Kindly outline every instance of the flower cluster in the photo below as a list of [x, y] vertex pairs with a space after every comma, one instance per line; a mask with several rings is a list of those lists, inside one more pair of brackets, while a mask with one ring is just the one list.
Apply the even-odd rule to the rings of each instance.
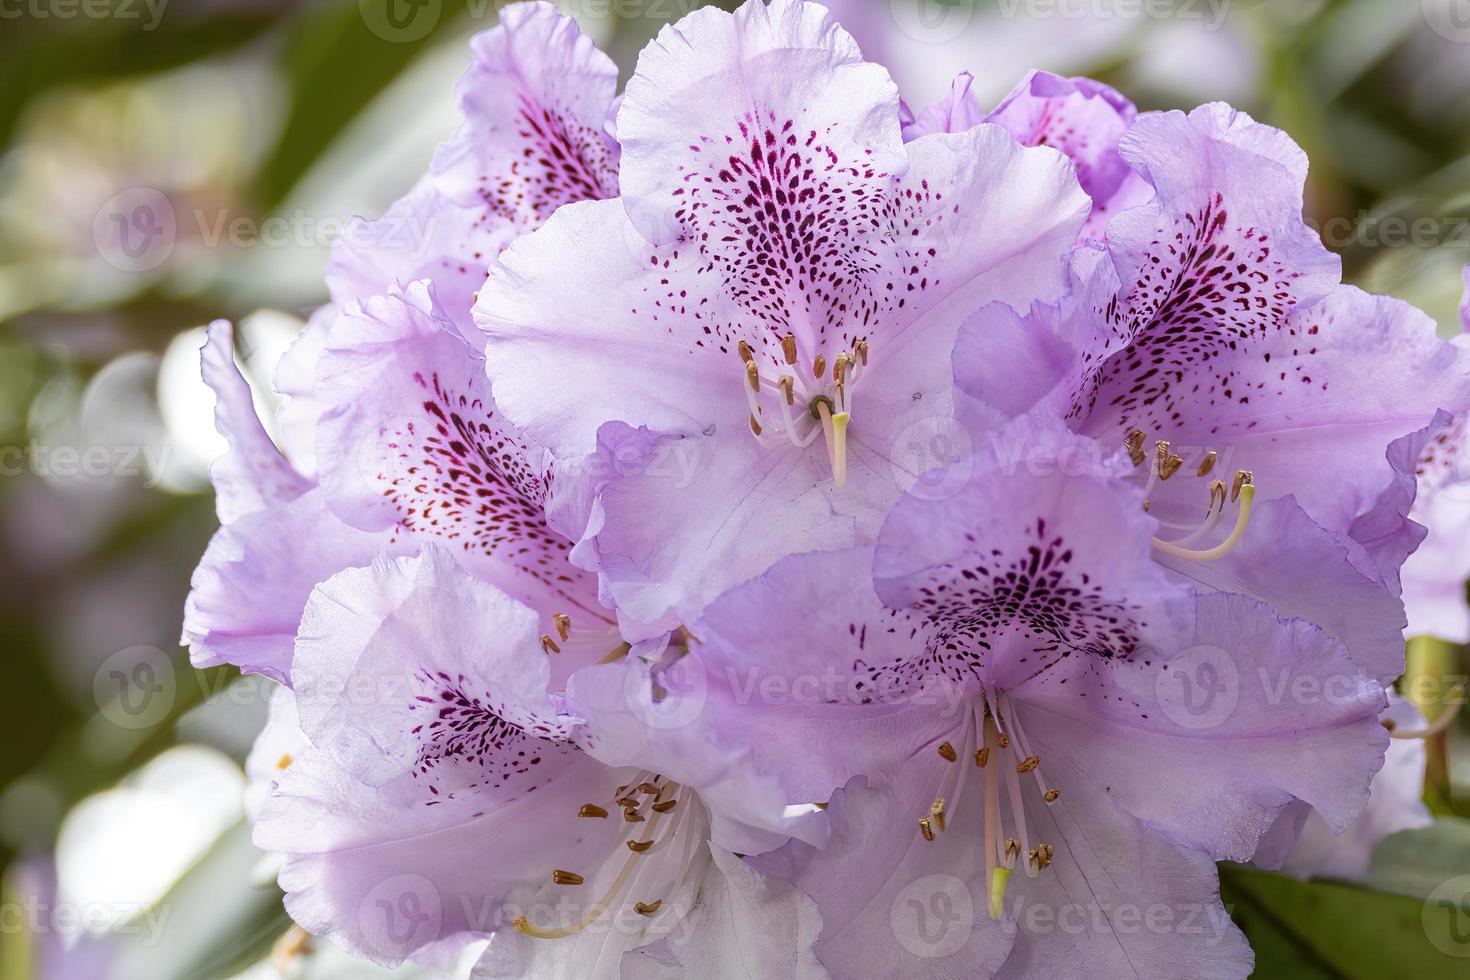
[[[1106, 85], [1036, 72], [987, 113], [962, 75], [944, 102], [914, 113], [823, 7], [800, 0], [751, 0], [733, 14], [704, 8], [658, 34], [619, 97], [615, 65], [549, 3], [514, 4], [476, 41], [458, 96], [465, 120], [421, 182], [381, 220], [359, 226], [329, 267], [330, 297], [278, 368], [280, 449], [257, 419], [224, 322], [212, 326], [203, 361], [230, 450], [212, 469], [222, 526], [195, 575], [184, 631], [196, 665], [231, 663], [281, 683], [252, 765], [257, 844], [279, 855], [288, 913], [304, 929], [378, 963], [445, 963], [480, 943], [476, 978], [1246, 977], [1253, 955], [1220, 906], [1215, 861], [1282, 862], [1309, 817], [1340, 833], [1362, 812], [1388, 743], [1385, 688], [1402, 672], [1405, 598], [1430, 608], [1460, 587], [1454, 459], [1470, 400], [1470, 356], [1410, 305], [1352, 288], [1302, 216], [1307, 159], [1287, 136], [1225, 105], [1144, 115]], [[1427, 532], [1412, 519], [1444, 521], [1443, 558], [1405, 565]]]

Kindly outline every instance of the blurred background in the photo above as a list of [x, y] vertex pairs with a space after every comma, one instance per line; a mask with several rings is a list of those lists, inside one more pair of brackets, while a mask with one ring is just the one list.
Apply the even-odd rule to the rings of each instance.
[[[455, 125], [454, 84], [467, 63], [466, 38], [496, 24], [497, 0], [0, 0], [0, 646], [9, 672], [0, 690], [0, 978], [379, 977], [288, 934], [269, 859], [251, 848], [242, 803], [245, 757], [266, 713], [265, 686], [227, 671], [194, 672], [177, 642], [190, 573], [216, 524], [205, 469], [223, 447], [212, 426], [213, 398], [197, 376], [203, 324], [219, 316], [240, 322], [241, 352], [268, 418], [271, 368], [324, 295], [322, 272], [333, 239], [352, 215], [376, 215], [408, 188]], [[1312, 158], [1308, 213], [1355, 283], [1420, 304], [1452, 335], [1470, 243], [1470, 1], [1447, 0], [831, 0], [870, 58], [888, 63], [911, 105], [939, 98], [956, 71], [973, 71], [982, 104], [992, 105], [1032, 67], [1093, 76], [1118, 86], [1144, 108], [1186, 108], [1220, 98], [1290, 132]], [[1432, 889], [1470, 870], [1470, 754], [1455, 726], [1429, 744], [1425, 799], [1439, 821], [1386, 841], [1366, 874], [1310, 881], [1225, 867], [1225, 898], [1257, 948], [1259, 977], [1470, 977], [1470, 909], [1437, 909]], [[628, 76], [640, 48], [662, 25], [701, 5], [697, 0], [562, 0]], [[1468, 663], [1460, 649], [1415, 639], [1405, 689], [1431, 717]]]

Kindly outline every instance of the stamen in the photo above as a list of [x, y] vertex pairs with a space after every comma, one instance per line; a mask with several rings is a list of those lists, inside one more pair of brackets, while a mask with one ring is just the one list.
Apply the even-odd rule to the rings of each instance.
[[922, 835], [926, 841], [935, 841], [935, 834], [932, 828], [930, 818], [926, 817], [920, 819], [919, 823]]
[[569, 615], [562, 613], [553, 614], [553, 622], [559, 637], [563, 642], [567, 641], [570, 635], [571, 625], [571, 619]]
[[662, 898], [650, 904], [646, 904], [642, 902], [637, 902], [634, 907], [636, 912], [645, 916], [652, 916], [658, 911], [662, 904]]
[[975, 754], [975, 762], [978, 767], [984, 768], [987, 764], [990, 751], [988, 745], [977, 750]]
[[629, 849], [636, 853], [642, 853], [648, 851], [653, 845], [655, 841], [651, 840], [639, 841], [627, 840], [626, 844]]
[[1196, 475], [1202, 478], [1208, 475], [1212, 470], [1217, 460], [1217, 453], [1213, 450], [1209, 450], [1198, 468]]
[[937, 747], [938, 754], [948, 762], [953, 762], [957, 760], [957, 754], [951, 743], [946, 740]]
[[788, 375], [784, 375], [778, 378], [777, 384], [785, 400], [786, 406], [794, 406], [795, 402], [794, 389], [794, 379]]
[[542, 634], [540, 638], [540, 644], [544, 652], [548, 654], [555, 654], [560, 653], [560, 648], [549, 634]]
[[601, 807], [591, 803], [582, 805], [579, 811], [578, 816], [582, 818], [593, 818], [606, 819], [608, 816], [608, 811]]
[[815, 356], [812, 367], [813, 377], [818, 380], [822, 378], [825, 372], [826, 360], [823, 355], [819, 354]]
[[553, 883], [560, 885], [579, 885], [583, 884], [585, 879], [579, 874], [558, 869], [554, 869], [552, 875]]
[[1406, 740], [1425, 740], [1440, 734], [1448, 729], [1460, 712], [1463, 700], [1463, 688], [1458, 687], [1451, 691], [1445, 702], [1445, 707], [1435, 719], [1422, 729], [1406, 731], [1399, 731], [1390, 719], [1385, 719], [1383, 723], [1391, 738]]
[[793, 334], [788, 334], [783, 337], [781, 342], [786, 363], [793, 366], [797, 364], [798, 360], [797, 342]]
[[759, 370], [756, 364], [752, 359], [745, 362], [746, 374], [746, 380], [752, 392], [758, 393], [760, 389], [760, 377]]
[[[1171, 556], [1192, 561], [1212, 561], [1231, 553], [1243, 538], [1250, 520], [1255, 487], [1249, 482], [1249, 474], [1243, 471], [1237, 477], [1237, 490], [1240, 500], [1235, 526], [1229, 535], [1218, 545], [1210, 549], [1198, 550], [1182, 547], [1177, 543], [1164, 541], [1156, 537], [1152, 540], [1153, 547]], [[1241, 475], [1245, 476], [1245, 481], [1240, 480]]]
[[942, 833], [945, 829], [945, 816], [944, 811], [945, 799], [942, 795], [937, 797], [931, 805], [931, 815], [935, 827]]
[[869, 349], [869, 343], [865, 340], [858, 340], [854, 346], [855, 351], [859, 359], [861, 366], [866, 367], [868, 363]]
[[740, 358], [748, 365], [753, 365], [753, 352], [751, 346], [743, 339], [739, 341], [737, 346]]
[[671, 799], [653, 804], [651, 808], [654, 812], [661, 813], [666, 813], [674, 809], [677, 805], [677, 799]]

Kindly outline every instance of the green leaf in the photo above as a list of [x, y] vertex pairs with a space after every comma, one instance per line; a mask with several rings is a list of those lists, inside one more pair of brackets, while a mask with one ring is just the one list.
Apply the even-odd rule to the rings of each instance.
[[1470, 874], [1470, 820], [1448, 817], [1437, 820], [1431, 826], [1398, 832], [1384, 839], [1374, 851], [1367, 880], [1374, 888], [1420, 898], [1426, 898], [1448, 879], [1459, 874]]
[[1459, 948], [1437, 933], [1438, 947], [1426, 932], [1426, 924], [1436, 911], [1419, 899], [1338, 882], [1308, 881], [1236, 866], [1221, 865], [1222, 896], [1232, 915], [1255, 947], [1258, 959], [1255, 978], [1300, 978], [1339, 977], [1354, 980], [1463, 975], [1468, 962], [1449, 953], [1470, 953], [1470, 942]]

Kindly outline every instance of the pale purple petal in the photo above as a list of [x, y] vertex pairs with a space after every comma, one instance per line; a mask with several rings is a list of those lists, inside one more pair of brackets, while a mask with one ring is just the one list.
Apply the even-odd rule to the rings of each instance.
[[[1308, 817], [1300, 837], [1283, 866], [1285, 872], [1303, 877], [1362, 878], [1368, 872], [1373, 850], [1385, 838], [1400, 831], [1427, 826], [1434, 821], [1423, 800], [1426, 753], [1425, 743], [1417, 738], [1391, 741], [1383, 767], [1373, 778], [1369, 803], [1357, 820], [1339, 834], [1315, 811]], [[1425, 720], [1413, 704], [1389, 692], [1389, 705], [1382, 717], [1402, 731], [1422, 729]]]
[[1294, 798], [1309, 803], [1339, 830], [1352, 821], [1367, 803], [1369, 783], [1389, 742], [1377, 718], [1385, 701], [1380, 687], [1353, 667], [1342, 647], [1315, 627], [1298, 620], [1283, 622], [1259, 601], [1233, 594], [1201, 597], [1197, 627], [1188, 647], [1157, 652], [1122, 665], [1080, 687], [1046, 681], [1012, 693], [1042, 765], [1054, 753], [1083, 768], [1117, 805], [1182, 845], [1205, 849], [1218, 859], [1249, 860], [1280, 810]]
[[229, 524], [243, 516], [299, 497], [311, 484], [294, 469], [270, 438], [256, 413], [250, 387], [234, 361], [233, 325], [220, 319], [211, 324], [201, 358], [204, 380], [214, 390], [216, 397], [215, 426], [229, 444], [228, 451], [210, 466], [211, 479], [216, 491], [216, 508], [222, 524]]
[[961, 132], [985, 121], [1000, 121], [993, 119], [988, 119], [971, 91], [974, 76], [967, 72], [962, 72], [954, 80], [949, 91], [945, 97], [927, 106], [902, 127], [903, 139], [908, 142], [931, 133], [950, 133]]
[[1291, 496], [1256, 504], [1248, 528], [1239, 545], [1225, 557], [1205, 562], [1181, 560], [1160, 552], [1158, 561], [1196, 588], [1249, 595], [1269, 601], [1281, 617], [1306, 619], [1343, 643], [1354, 663], [1367, 675], [1389, 684], [1404, 670], [1403, 630], [1406, 622], [1403, 603], [1378, 579], [1375, 565], [1356, 542], [1337, 536], [1314, 524]]
[[559, 611], [610, 627], [596, 600], [593, 580], [567, 563], [571, 543], [548, 527], [544, 507], [551, 477], [548, 459], [500, 415], [492, 401], [484, 362], [444, 318], [422, 283], [349, 309], [330, 328], [315, 369], [315, 393], [325, 407], [316, 431], [321, 479], [336, 514], [354, 526], [391, 533], [395, 540], [434, 540], [454, 550], [475, 574], [536, 607], [547, 617]]
[[1123, 160], [1118, 151], [1120, 140], [1138, 117], [1134, 105], [1111, 87], [1087, 78], [1066, 78], [1044, 71], [1035, 71], [1022, 81], [984, 120], [1000, 125], [1025, 146], [1055, 146], [1075, 164], [1081, 186], [1093, 201], [1093, 209], [1083, 236], [1103, 239], [1107, 223], [1114, 214], [1152, 199], [1154, 189]]
[[369, 568], [344, 571], [316, 590], [304, 616], [294, 671], [301, 725], [315, 748], [285, 770], [256, 827], [257, 845], [288, 855], [281, 880], [293, 918], [315, 934], [329, 934], [356, 954], [391, 963], [451, 936], [485, 935], [497, 924], [499, 902], [510, 886], [549, 879], [552, 868], [576, 857], [580, 805], [614, 795], [621, 773], [598, 764], [565, 739], [570, 723], [558, 717], [546, 689], [551, 670], [538, 642], [538, 615], [458, 569], [448, 552], [432, 550], [414, 559], [382, 559]]
[[458, 86], [459, 105], [466, 119], [452, 139], [438, 150], [433, 165], [434, 182], [450, 199], [483, 215], [486, 223], [505, 223], [517, 234], [536, 228], [564, 203], [617, 196], [617, 145], [605, 128], [617, 82], [617, 67], [579, 29], [575, 21], [547, 2], [509, 4], [500, 13], [500, 26], [477, 35], [471, 45], [474, 61]]

